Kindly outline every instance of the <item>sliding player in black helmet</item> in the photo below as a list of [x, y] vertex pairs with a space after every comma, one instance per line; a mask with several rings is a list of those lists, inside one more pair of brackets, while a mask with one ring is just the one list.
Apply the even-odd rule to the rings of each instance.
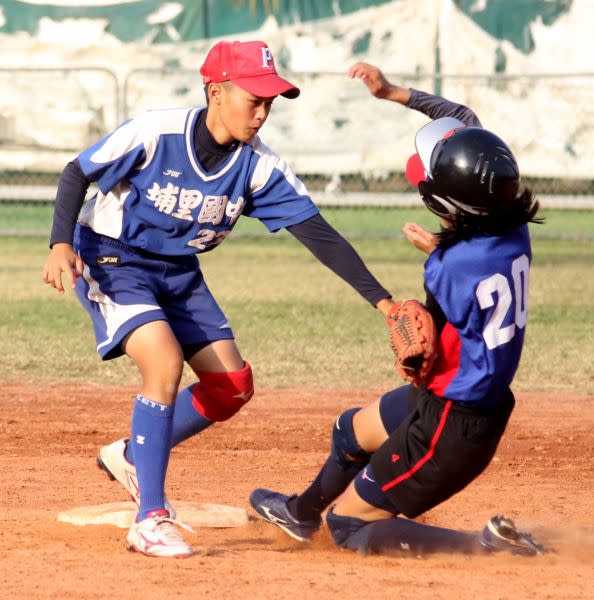
[[483, 128], [471, 110], [439, 97], [390, 85], [376, 67], [358, 62], [349, 73], [362, 79], [375, 96], [394, 100], [421, 111], [435, 119], [416, 134], [416, 152], [407, 163], [407, 177], [418, 187], [426, 207], [442, 219], [441, 231], [435, 235], [414, 224], [405, 224], [403, 231], [410, 242], [427, 255], [424, 273], [426, 303], [439, 332], [437, 358], [424, 386], [407, 385], [390, 391], [369, 406], [350, 409], [339, 416], [333, 429], [330, 455], [312, 484], [299, 495], [288, 496], [266, 489], [253, 490], [249, 501], [259, 515], [302, 542], [310, 538], [321, 525], [321, 513], [330, 506], [325, 519], [336, 545], [364, 552], [406, 551], [414, 555], [437, 551], [506, 551], [527, 555], [543, 554], [545, 549], [517, 530], [512, 521], [499, 515], [491, 518], [480, 534], [435, 527], [412, 521], [469, 485], [491, 462], [515, 404], [510, 386], [519, 364], [527, 321], [527, 304], [531, 250], [527, 222], [535, 222], [538, 205], [529, 189], [521, 191], [519, 168], [511, 150], [499, 137]]

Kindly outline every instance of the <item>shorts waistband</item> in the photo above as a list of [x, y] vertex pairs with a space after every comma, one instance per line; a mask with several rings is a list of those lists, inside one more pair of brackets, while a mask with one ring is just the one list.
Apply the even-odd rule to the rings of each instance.
[[77, 227], [80, 237], [88, 240], [99, 241], [103, 244], [120, 249], [126, 252], [134, 254], [150, 259], [164, 261], [173, 263], [198, 262], [196, 255], [192, 254], [177, 256], [166, 255], [153, 253], [143, 249], [134, 247], [124, 243], [114, 238], [101, 234], [97, 233], [87, 226], [79, 225]]
[[473, 404], [457, 402], [456, 400], [445, 398], [438, 396], [426, 388], [413, 388], [413, 393], [417, 394], [419, 398], [423, 398], [428, 401], [435, 402], [443, 406], [449, 401], [452, 402], [450, 410], [459, 414], [463, 414], [482, 417], [488, 417], [500, 415], [512, 410], [515, 404], [515, 399], [513, 394], [510, 389], [505, 390], [494, 402], [491, 398], [486, 404], [478, 403]]

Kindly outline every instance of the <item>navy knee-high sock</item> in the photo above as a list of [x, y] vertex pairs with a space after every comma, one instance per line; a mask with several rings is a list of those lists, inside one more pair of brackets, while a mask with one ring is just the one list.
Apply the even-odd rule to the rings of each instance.
[[288, 503], [289, 510], [293, 516], [300, 520], [313, 520], [318, 519], [320, 515], [338, 496], [344, 492], [350, 483], [365, 464], [359, 463], [350, 463], [347, 467], [340, 463], [334, 456], [330, 455], [315, 479], [307, 489], [295, 498], [291, 498]]
[[174, 407], [170, 405], [159, 404], [138, 394], [135, 403], [132, 417], [131, 442], [136, 469], [140, 494], [140, 502], [138, 520], [143, 520], [152, 510], [164, 509], [164, 487], [171, 445], [171, 435]]
[[[179, 393], [176, 398], [173, 419], [171, 438], [171, 447], [174, 447], [189, 438], [199, 433], [212, 425], [214, 421], [208, 419], [198, 412], [195, 408], [192, 401], [192, 389], [193, 385], [186, 388]], [[128, 443], [126, 447], [125, 456], [129, 463], [135, 464], [133, 453], [133, 444]]]
[[369, 522], [357, 518], [335, 515], [331, 509], [326, 517], [329, 528], [334, 540], [337, 545], [367, 554], [392, 553], [402, 553], [414, 556], [440, 552], [473, 553], [481, 551], [479, 539], [477, 534], [442, 528], [422, 524], [400, 517]]

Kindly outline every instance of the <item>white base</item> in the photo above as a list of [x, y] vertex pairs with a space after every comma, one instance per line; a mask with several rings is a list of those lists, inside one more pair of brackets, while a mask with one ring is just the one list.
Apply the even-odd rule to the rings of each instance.
[[[120, 528], [129, 529], [137, 513], [137, 507], [133, 501], [121, 502], [79, 507], [61, 512], [57, 516], [57, 520], [79, 526], [90, 525], [113, 525]], [[244, 508], [217, 504], [207, 504], [197, 507], [185, 502], [171, 502], [177, 511], [176, 520], [194, 527], [228, 528], [242, 526], [248, 522], [248, 514]]]

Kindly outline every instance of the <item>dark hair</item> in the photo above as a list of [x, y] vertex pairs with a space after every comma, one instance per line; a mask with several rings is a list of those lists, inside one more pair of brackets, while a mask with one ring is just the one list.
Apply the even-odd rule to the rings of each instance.
[[463, 240], [467, 240], [478, 234], [500, 236], [521, 225], [528, 223], [543, 224], [546, 219], [536, 216], [540, 206], [531, 189], [525, 188], [517, 196], [513, 202], [500, 205], [488, 215], [476, 215], [459, 211], [447, 218], [451, 224], [448, 228], [442, 226], [438, 234], [438, 248], [446, 249]]

